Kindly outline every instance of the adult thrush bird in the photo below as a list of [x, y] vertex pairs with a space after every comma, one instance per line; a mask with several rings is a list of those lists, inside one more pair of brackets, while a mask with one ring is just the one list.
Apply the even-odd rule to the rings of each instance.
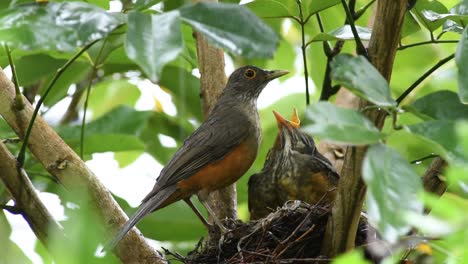
[[269, 214], [273, 210], [281, 206], [288, 200], [301, 200], [311, 204], [315, 204], [319, 202], [328, 203], [332, 202], [335, 198], [336, 192], [334, 191], [337, 186], [339, 177], [329, 160], [319, 153], [312, 138], [299, 130], [300, 121], [295, 110], [291, 121], [287, 121], [280, 115], [277, 112], [273, 111], [276, 118], [279, 130], [276, 140], [273, 146], [269, 151], [262, 171], [250, 177], [248, 184], [248, 202], [251, 220], [262, 218]]
[[195, 194], [206, 208], [209, 214], [221, 230], [225, 230], [207, 203], [207, 198], [210, 192], [227, 186], [238, 180], [249, 168], [256, 157], [261, 138], [261, 129], [256, 104], [257, 98], [265, 86], [272, 80], [288, 73], [288, 71], [281, 70], [269, 71], [252, 66], [247, 66], [235, 70], [229, 78], [227, 84], [206, 121], [192, 134], [185, 140], [183, 145], [175, 154], [161, 172], [152, 190], [143, 200], [137, 211], [122, 228], [107, 248], [113, 248], [123, 238], [125, 234], [145, 216], [150, 213], [182, 199], [188, 204], [206, 226], [211, 227], [190, 201], [190, 197]]

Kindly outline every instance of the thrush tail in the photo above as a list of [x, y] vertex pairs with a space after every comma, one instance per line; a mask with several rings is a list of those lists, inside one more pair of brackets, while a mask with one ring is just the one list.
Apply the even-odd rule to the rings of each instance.
[[166, 199], [176, 191], [177, 187], [174, 185], [159, 191], [146, 201], [142, 203], [139, 207], [137, 211], [125, 224], [116, 236], [109, 242], [105, 245], [103, 251], [108, 251], [113, 250], [122, 238], [126, 235], [128, 231], [138, 223], [143, 217], [157, 209]]

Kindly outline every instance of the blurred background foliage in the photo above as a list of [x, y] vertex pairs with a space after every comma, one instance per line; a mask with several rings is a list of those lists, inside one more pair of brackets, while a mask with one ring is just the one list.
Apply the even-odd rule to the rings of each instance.
[[[283, 88], [305, 87], [303, 51], [308, 70], [311, 106], [304, 122], [306, 130], [323, 140], [338, 141], [350, 144], [362, 144], [363, 135], [355, 131], [368, 126], [365, 120], [355, 123], [354, 114], [337, 112], [342, 120], [331, 119], [329, 126], [322, 125], [335, 110], [317, 102], [324, 82], [327, 60], [323, 44], [345, 40], [342, 53], [355, 53], [354, 37], [349, 27], [344, 25], [347, 17], [339, 0], [303, 0], [300, 8], [295, 0], [261, 0], [240, 2], [234, 0], [220, 1], [231, 5], [193, 5], [187, 0], [98, 0], [33, 2], [29, 0], [1, 0], [0, 5], [0, 42], [10, 47], [20, 85], [25, 96], [34, 104], [42, 96], [56, 73], [78, 50], [91, 43], [96, 42], [74, 62], [58, 80], [44, 102], [41, 113], [67, 143], [86, 160], [92, 159], [94, 153], [112, 152], [121, 169], [131, 165], [145, 152], [164, 165], [187, 136], [202, 122], [199, 94], [198, 60], [191, 27], [197, 29], [214, 44], [226, 51], [229, 66], [234, 68], [250, 63], [267, 69], [286, 69], [293, 72], [281, 80]], [[450, 61], [425, 80], [402, 101], [397, 124], [409, 127], [397, 131], [389, 117], [382, 132], [371, 143], [384, 139], [386, 145], [375, 145], [371, 148], [375, 157], [368, 157], [365, 176], [369, 185], [369, 197], [375, 198], [379, 210], [370, 212], [371, 217], [382, 218], [378, 225], [380, 231], [407, 230], [412, 226], [419, 226], [425, 235], [443, 238], [430, 243], [430, 255], [440, 263], [468, 259], [468, 251], [465, 246], [468, 239], [467, 193], [468, 113], [467, 98], [468, 40], [466, 26], [468, 19], [468, 0], [420, 0], [408, 8], [390, 85], [380, 81], [377, 85], [390, 94], [388, 111], [396, 111], [394, 99], [399, 96], [429, 69], [442, 59], [454, 53], [458, 46], [457, 63]], [[75, 200], [28, 154], [25, 168], [38, 190], [42, 192], [58, 194], [65, 211], [61, 222], [75, 239], [77, 245], [67, 245], [63, 258], [57, 263], [110, 263], [118, 261], [112, 256], [103, 256], [95, 249], [101, 238], [92, 209], [77, 206]], [[161, 241], [165, 246], [180, 252], [190, 251], [199, 238], [206, 235], [205, 229], [184, 203], [177, 203], [146, 217], [138, 226], [146, 237]], [[247, 178], [261, 169], [267, 153], [277, 135], [277, 127], [272, 114], [273, 109], [287, 116], [295, 106], [303, 117], [306, 112], [305, 92], [288, 94], [260, 111], [263, 133], [263, 141], [256, 162], [237, 184], [239, 217], [247, 221]], [[422, 192], [419, 182], [414, 183], [414, 175], [422, 175], [430, 163], [430, 159], [408, 164], [432, 153], [441, 155], [449, 161], [450, 167], [444, 175], [450, 184], [450, 192], [439, 199]], [[10, 224], [0, 211], [1, 263], [32, 262], [10, 238]], [[360, 15], [356, 22], [360, 38], [369, 41], [372, 16], [376, 1], [356, 0], [355, 9]], [[363, 79], [343, 80], [338, 73], [334, 80], [359, 94], [359, 86], [353, 90], [352, 83], [365, 84]], [[343, 59], [344, 72], [361, 66], [365, 73], [371, 66], [352, 60]], [[336, 263], [362, 263], [362, 256], [356, 252], [341, 257]], [[11, 129], [0, 118], [0, 136], [3, 140], [16, 137]], [[35, 249], [45, 263], [52, 263], [50, 256], [38, 241]], [[11, 70], [3, 44], [0, 53], [0, 67]], [[135, 211], [123, 198], [114, 196], [128, 215]], [[0, 185], [0, 203], [5, 204], [10, 198]], [[82, 122], [85, 104], [87, 113], [84, 142], [82, 136]], [[430, 216], [421, 216], [422, 204], [433, 208]], [[396, 163], [391, 166], [376, 161], [383, 155]], [[429, 253], [415, 250], [407, 258], [416, 258]], [[13, 154], [19, 152], [19, 144], [7, 144]], [[415, 209], [415, 215], [402, 214], [395, 218], [395, 211], [406, 212]], [[355, 139], [344, 140], [338, 136], [346, 132]], [[150, 102], [151, 108], [142, 110], [141, 101]], [[319, 11], [321, 19], [321, 28], [315, 16]], [[453, 152], [459, 159], [451, 159]], [[127, 190], [133, 193], [142, 192], [138, 190]], [[390, 196], [391, 204], [384, 202]]]

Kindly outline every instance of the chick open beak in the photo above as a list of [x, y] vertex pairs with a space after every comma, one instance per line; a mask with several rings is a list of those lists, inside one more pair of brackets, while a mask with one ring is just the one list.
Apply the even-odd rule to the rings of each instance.
[[273, 109], [273, 114], [274, 114], [277, 121], [278, 128], [281, 129], [284, 125], [285, 127], [289, 127], [292, 125], [287, 120], [282, 117], [279, 113], [274, 110]]
[[286, 70], [274, 70], [272, 71], [268, 71], [266, 75], [265, 74], [265, 79], [269, 81], [270, 81], [277, 78], [287, 74], [290, 72]]

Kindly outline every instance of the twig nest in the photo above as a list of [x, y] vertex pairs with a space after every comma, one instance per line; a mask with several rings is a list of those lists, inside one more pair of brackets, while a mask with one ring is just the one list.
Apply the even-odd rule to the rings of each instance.
[[[296, 263], [300, 262], [315, 263], [322, 263], [330, 261], [325, 257], [320, 255], [321, 248], [329, 213], [329, 208], [315, 205], [310, 205], [301, 201], [288, 201], [281, 208], [262, 219], [245, 223], [239, 220], [226, 219], [223, 224], [232, 231], [223, 235], [216, 245], [199, 245], [186, 257], [167, 251], [166, 252], [184, 263]], [[360, 223], [356, 244], [361, 245], [365, 243], [366, 229], [366, 223]]]

